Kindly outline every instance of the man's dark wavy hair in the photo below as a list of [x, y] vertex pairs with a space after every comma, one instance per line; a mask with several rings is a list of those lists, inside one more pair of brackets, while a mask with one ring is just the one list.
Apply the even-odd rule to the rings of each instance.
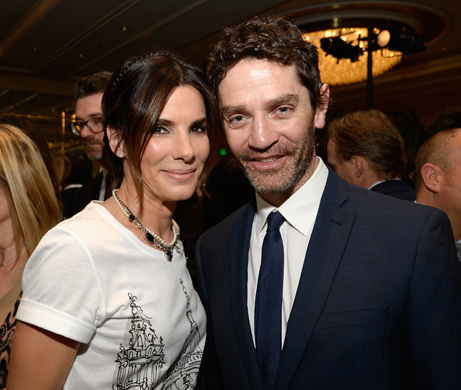
[[230, 69], [240, 61], [246, 59], [262, 59], [285, 66], [295, 65], [301, 83], [308, 89], [313, 110], [325, 103], [320, 92], [322, 86], [318, 64], [318, 49], [313, 45], [303, 40], [301, 32], [298, 27], [282, 17], [269, 16], [262, 18], [254, 18], [232, 27], [226, 28], [220, 41], [215, 47], [211, 54], [207, 69], [207, 73], [214, 92], [217, 95], [219, 85]]
[[104, 93], [105, 90], [112, 75], [112, 72], [102, 71], [85, 77], [77, 81], [74, 88], [74, 95], [76, 100], [99, 93]]

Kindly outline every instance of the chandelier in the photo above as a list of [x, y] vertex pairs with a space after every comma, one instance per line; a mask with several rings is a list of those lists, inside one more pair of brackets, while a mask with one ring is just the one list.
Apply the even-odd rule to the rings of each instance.
[[[349, 27], [347, 28], [341, 28], [310, 32], [303, 34], [303, 38], [317, 47], [319, 51], [319, 65], [322, 82], [332, 86], [356, 83], [367, 80], [368, 44], [368, 27]], [[392, 50], [389, 48], [376, 46], [372, 52], [372, 76], [376, 77], [386, 72], [402, 61], [403, 53], [397, 50]], [[382, 32], [375, 28], [372, 32], [373, 36], [377, 37]]]

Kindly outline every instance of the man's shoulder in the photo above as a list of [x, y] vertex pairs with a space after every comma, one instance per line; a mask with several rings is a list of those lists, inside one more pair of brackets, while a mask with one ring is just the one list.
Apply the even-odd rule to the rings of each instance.
[[84, 209], [88, 203], [94, 200], [98, 200], [102, 182], [103, 178], [103, 173], [101, 172], [93, 178], [82, 186], [75, 194], [75, 212], [78, 212]]
[[230, 234], [234, 226], [237, 222], [241, 221], [244, 216], [245, 212], [252, 212], [251, 209], [253, 206], [254, 199], [238, 209], [219, 223], [212, 227], [203, 234], [202, 239], [207, 240], [211, 239], [214, 240], [218, 237], [222, 237]]
[[431, 214], [443, 216], [445, 213], [441, 210], [385, 195], [350, 184], [335, 174], [331, 172], [322, 200], [335, 203], [342, 208], [353, 210], [357, 216], [368, 219], [372, 222], [377, 223], [380, 221], [393, 221], [396, 225], [404, 222], [413, 223], [426, 221]]
[[101, 171], [99, 174], [94, 177], [86, 183], [79, 189], [78, 193], [85, 193], [92, 190], [96, 189], [98, 190], [98, 194], [99, 196], [99, 192], [103, 178], [103, 174]]
[[415, 194], [415, 190], [403, 180], [391, 180], [389, 181], [385, 181], [377, 185], [370, 190], [376, 192], [397, 198], [409, 201], [414, 201], [416, 198]]

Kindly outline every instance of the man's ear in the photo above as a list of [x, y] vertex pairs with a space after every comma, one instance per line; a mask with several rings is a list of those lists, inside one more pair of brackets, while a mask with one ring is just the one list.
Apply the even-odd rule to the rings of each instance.
[[316, 110], [315, 114], [314, 123], [315, 128], [319, 129], [324, 127], [325, 125], [325, 120], [328, 107], [329, 98], [330, 94], [329, 86], [327, 84], [323, 84], [320, 90], [320, 101], [319, 105]]
[[353, 166], [355, 177], [359, 178], [362, 176], [364, 168], [364, 162], [362, 157], [357, 155], [355, 155], [351, 157], [351, 160], [350, 160]]
[[118, 157], [122, 158], [124, 155], [124, 144], [122, 140], [121, 142], [121, 131], [117, 128], [113, 126], [108, 124], [107, 126], [106, 133], [109, 141], [109, 145], [113, 153]]
[[440, 189], [443, 183], [444, 177], [444, 173], [439, 167], [435, 165], [430, 163], [426, 163], [421, 169], [421, 176], [425, 186], [429, 191], [436, 193], [440, 192]]

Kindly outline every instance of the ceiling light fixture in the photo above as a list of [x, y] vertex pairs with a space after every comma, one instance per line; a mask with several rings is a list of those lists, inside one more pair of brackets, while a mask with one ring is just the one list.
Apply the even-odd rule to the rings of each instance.
[[[341, 28], [310, 32], [303, 35], [304, 39], [316, 45], [319, 50], [319, 64], [322, 82], [332, 86], [349, 84], [366, 81], [367, 77], [367, 66], [368, 54], [367, 50], [368, 28], [364, 27], [353, 27], [349, 28]], [[382, 48], [372, 52], [373, 67], [372, 65], [373, 77], [376, 77], [384, 73], [402, 61], [402, 52]]]
[[403, 31], [391, 30], [382, 30], [377, 37], [377, 44], [381, 47], [385, 47], [391, 50], [396, 50], [401, 52], [405, 54], [416, 54], [426, 50], [426, 45], [423, 37], [419, 35]]

